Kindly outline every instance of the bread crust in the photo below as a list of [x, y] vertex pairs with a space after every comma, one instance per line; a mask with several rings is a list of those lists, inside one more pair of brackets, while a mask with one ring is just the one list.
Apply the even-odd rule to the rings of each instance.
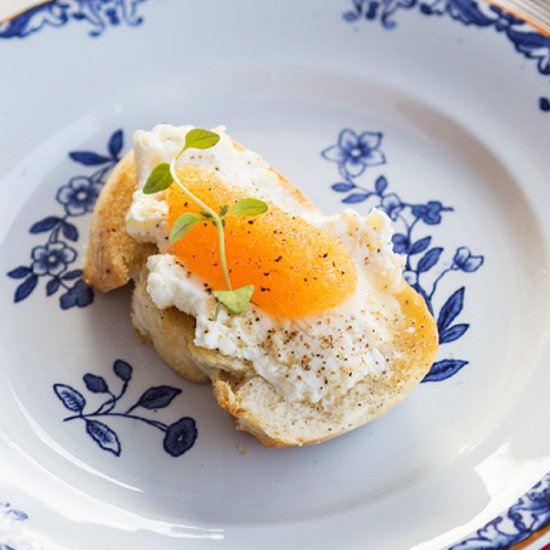
[[125, 217], [130, 207], [136, 184], [136, 172], [132, 151], [119, 161], [110, 175], [97, 201], [93, 214], [90, 234], [83, 272], [84, 281], [96, 290], [103, 293], [126, 285], [130, 280], [138, 275], [145, 259], [157, 250], [154, 245], [136, 242], [127, 232]]
[[[157, 352], [178, 374], [194, 382], [205, 383], [211, 381], [214, 394], [220, 406], [232, 415], [237, 429], [252, 434], [265, 447], [299, 446], [320, 443], [354, 429], [382, 415], [402, 400], [423, 378], [432, 364], [438, 345], [437, 328], [422, 298], [408, 285], [397, 297], [406, 320], [403, 331], [398, 334], [396, 344], [403, 355], [389, 366], [390, 377], [368, 375], [339, 399], [329, 411], [313, 404], [287, 402], [275, 389], [252, 370], [236, 371], [232, 368], [232, 360], [216, 351], [200, 348], [194, 344], [195, 319], [173, 307], [163, 310], [156, 308], [146, 290], [148, 272], [145, 263], [146, 258], [157, 251], [154, 246], [137, 242], [127, 234], [125, 216], [130, 206], [137, 179], [131, 152], [122, 159], [110, 176], [101, 194], [93, 215], [91, 234], [84, 270], [84, 278], [89, 285], [102, 293], [123, 286], [133, 279], [135, 283], [131, 316], [135, 328], [143, 339], [152, 343]], [[293, 193], [305, 209], [316, 210], [309, 200], [277, 172], [281, 185]]]

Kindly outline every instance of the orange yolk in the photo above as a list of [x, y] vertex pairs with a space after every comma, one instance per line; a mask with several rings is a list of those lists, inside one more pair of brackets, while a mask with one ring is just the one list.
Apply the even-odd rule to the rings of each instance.
[[[226, 254], [230, 280], [234, 289], [251, 283], [256, 288], [251, 300], [266, 312], [281, 318], [299, 318], [320, 313], [342, 303], [354, 293], [357, 281], [356, 270], [349, 252], [338, 238], [316, 228], [306, 221], [271, 204], [267, 212], [257, 216], [232, 216], [225, 219]], [[170, 247], [170, 252], [177, 256], [187, 269], [204, 279], [215, 290], [226, 290], [220, 263], [217, 232], [212, 223], [202, 222]], [[250, 197], [245, 191], [222, 182], [214, 171], [184, 164], [178, 171], [179, 178], [189, 190], [217, 212], [227, 203], [230, 210], [237, 200]], [[197, 212], [201, 209], [187, 198], [177, 185], [173, 184], [167, 191], [167, 200], [169, 207], [168, 220], [169, 228], [183, 212]]]

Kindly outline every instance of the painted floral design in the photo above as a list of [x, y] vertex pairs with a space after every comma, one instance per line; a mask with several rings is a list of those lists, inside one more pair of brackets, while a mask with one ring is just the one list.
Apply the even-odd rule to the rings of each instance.
[[64, 206], [66, 213], [71, 216], [79, 216], [92, 212], [96, 201], [101, 191], [102, 185], [100, 182], [94, 181], [89, 178], [82, 176], [76, 176], [69, 181], [67, 185], [62, 186], [59, 190], [56, 196], [57, 201]]
[[175, 457], [181, 456], [193, 446], [197, 437], [197, 430], [195, 420], [189, 417], [184, 417], [169, 425], [144, 415], [143, 410], [150, 411], [168, 407], [182, 390], [165, 385], [148, 388], [130, 407], [122, 407], [122, 400], [125, 395], [133, 375], [133, 368], [125, 361], [118, 359], [113, 364], [113, 372], [119, 382], [119, 390], [115, 393], [104, 377], [89, 373], [84, 375], [83, 380], [86, 390], [93, 394], [101, 395], [105, 398], [101, 404], [90, 412], [85, 412], [87, 400], [80, 391], [66, 384], [54, 384], [53, 389], [55, 394], [62, 403], [72, 414], [63, 419], [65, 422], [80, 420], [84, 422], [85, 430], [89, 437], [103, 450], [111, 453], [117, 457], [121, 455], [122, 449], [118, 433], [105, 422], [117, 418], [123, 418], [140, 422], [164, 432], [163, 445], [165, 452]]
[[32, 225], [29, 230], [31, 234], [48, 234], [47, 241], [43, 244], [33, 247], [30, 253], [30, 264], [18, 266], [7, 274], [11, 279], [22, 280], [14, 293], [14, 303], [20, 302], [30, 296], [37, 286], [40, 279], [46, 280], [45, 288], [46, 296], [52, 296], [60, 292], [59, 297], [60, 307], [65, 310], [75, 307], [85, 307], [93, 302], [93, 291], [83, 282], [81, 269], [74, 269], [73, 265], [79, 255], [72, 245], [79, 240], [79, 230], [73, 221], [91, 213], [109, 172], [118, 161], [123, 147], [123, 132], [117, 129], [111, 136], [108, 142], [106, 154], [89, 151], [74, 151], [69, 153], [70, 159], [85, 167], [95, 169], [90, 175], [76, 175], [58, 189], [55, 197], [57, 202], [63, 209], [63, 214], [47, 216]]
[[379, 149], [382, 137], [382, 133], [370, 132], [364, 132], [359, 135], [351, 130], [347, 129], [341, 132], [338, 139], [338, 143], [326, 149], [322, 152], [322, 156], [327, 160], [337, 162], [342, 175], [349, 174], [353, 177], [358, 177], [364, 172], [367, 166], [376, 166], [385, 162], [385, 158], [383, 154]]
[[550, 474], [548, 474], [530, 490], [517, 500], [506, 512], [492, 520], [473, 534], [460, 542], [453, 545], [449, 550], [496, 550], [508, 548], [525, 540], [534, 532], [544, 527], [550, 523]]
[[89, 33], [90, 37], [98, 37], [109, 27], [114, 27], [124, 24], [131, 26], [139, 26], [143, 20], [138, 14], [138, 6], [148, 0], [50, 0], [41, 3], [25, 11], [13, 18], [0, 24], [0, 39], [24, 38], [38, 31], [48, 27], [62, 27], [72, 21], [86, 23], [90, 28]]
[[52, 242], [42, 246], [38, 246], [32, 249], [32, 258], [33, 262], [31, 266], [32, 271], [36, 276], [48, 275], [56, 277], [66, 270], [69, 264], [73, 262], [77, 255], [76, 251], [68, 246], [63, 242]]
[[[550, 38], [535, 31], [521, 20], [501, 9], [488, 3], [474, 0], [351, 0], [350, 9], [343, 13], [343, 19], [349, 23], [355, 23], [361, 21], [379, 21], [383, 28], [390, 30], [397, 27], [396, 17], [399, 12], [415, 10], [423, 16], [434, 17], [448, 17], [465, 25], [483, 28], [490, 28], [503, 35], [511, 42], [517, 52], [529, 59], [535, 61], [539, 73], [545, 76], [550, 75]], [[539, 108], [545, 112], [550, 111], [550, 100], [542, 96], [539, 100]]]
[[[435, 315], [434, 304], [438, 285], [443, 278], [452, 272], [473, 273], [481, 267], [484, 260], [483, 256], [474, 254], [468, 247], [462, 246], [455, 251], [447, 267], [440, 267], [445, 264], [443, 247], [432, 245], [433, 235], [417, 235], [422, 226], [439, 226], [445, 215], [454, 209], [437, 200], [431, 200], [425, 203], [413, 203], [403, 200], [397, 193], [389, 191], [389, 182], [383, 174], [378, 175], [369, 187], [359, 182], [359, 177], [369, 178], [367, 168], [380, 166], [386, 163], [386, 158], [381, 149], [383, 134], [379, 132], [366, 132], [358, 133], [346, 128], [340, 132], [336, 144], [321, 151], [322, 158], [337, 164], [342, 180], [331, 185], [334, 191], [345, 195], [342, 202], [346, 204], [366, 203], [383, 209], [394, 222], [397, 229], [393, 237], [394, 252], [406, 255], [404, 278], [425, 300], [430, 311]], [[464, 307], [465, 286], [461, 286], [446, 299], [436, 315], [440, 345], [449, 344], [461, 338], [469, 328], [468, 323], [454, 323]], [[445, 380], [455, 374], [466, 365], [469, 361], [453, 358], [445, 358], [434, 363], [424, 382]], [[352, 155], [354, 148], [359, 148], [364, 156], [358, 154]], [[361, 162], [361, 168], [356, 167]]]

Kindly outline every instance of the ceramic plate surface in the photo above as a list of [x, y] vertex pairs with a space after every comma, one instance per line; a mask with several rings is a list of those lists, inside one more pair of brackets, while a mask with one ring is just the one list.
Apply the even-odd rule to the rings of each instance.
[[[382, 548], [386, 549], [501, 548], [523, 541], [550, 521], [550, 440], [547, 436], [550, 346], [548, 341], [550, 220], [550, 155], [550, 41], [501, 11], [467, 0], [389, 0], [182, 2], [168, 0], [70, 1], [49, 1], [0, 25], [0, 239], [0, 548], [27, 548]], [[407, 256], [406, 278], [425, 297], [438, 323], [441, 347], [428, 378], [407, 400], [380, 420], [320, 446], [282, 450], [263, 449], [252, 437], [235, 431], [227, 414], [218, 409], [209, 387], [190, 384], [176, 376], [148, 346], [138, 343], [129, 320], [129, 290], [96, 296], [82, 283], [81, 270], [93, 204], [113, 165], [132, 144], [132, 132], [164, 121], [208, 127], [225, 123], [230, 133], [277, 167], [328, 213], [352, 207], [365, 215], [373, 205], [385, 209], [395, 224], [394, 248]]]

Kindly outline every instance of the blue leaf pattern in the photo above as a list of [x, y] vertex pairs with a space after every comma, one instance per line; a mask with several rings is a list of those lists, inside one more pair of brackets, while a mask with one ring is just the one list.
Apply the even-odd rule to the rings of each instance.
[[441, 309], [437, 321], [438, 328], [440, 332], [446, 329], [454, 320], [463, 309], [465, 287], [461, 287], [451, 295], [442, 308]]
[[156, 409], [163, 408], [169, 405], [174, 398], [181, 392], [181, 390], [167, 386], [157, 386], [149, 389], [141, 396], [136, 405], [149, 409]]
[[122, 130], [116, 130], [112, 135], [110, 139], [108, 144], [108, 148], [111, 158], [116, 161], [119, 159], [120, 152], [122, 151], [123, 145], [123, 135]]
[[116, 456], [120, 456], [121, 448], [117, 434], [106, 425], [96, 420], [86, 420], [86, 431], [97, 444], [103, 449], [112, 453]]
[[109, 391], [107, 384], [104, 378], [93, 374], [87, 373], [83, 378], [87, 389], [91, 392], [96, 393], [105, 393]]
[[26, 278], [17, 288], [15, 292], [14, 301], [16, 303], [21, 301], [28, 297], [32, 292], [36, 286], [38, 281], [38, 277], [33, 274]]
[[131, 379], [133, 370], [131, 366], [123, 360], [117, 359], [113, 365], [113, 369], [116, 375], [121, 379], [126, 382]]
[[424, 378], [423, 382], [439, 382], [447, 379], [454, 375], [468, 363], [468, 361], [451, 359], [444, 359], [434, 363], [428, 374]]
[[122, 384], [118, 392], [111, 391], [104, 376], [86, 373], [83, 378], [86, 389], [96, 396], [104, 395], [102, 404], [94, 410], [85, 413], [86, 400], [80, 392], [72, 387], [64, 384], [54, 384], [53, 389], [65, 408], [76, 414], [64, 418], [65, 422], [79, 420], [85, 422], [86, 432], [101, 449], [109, 452], [118, 457], [122, 451], [120, 440], [115, 430], [106, 423], [109, 419], [124, 418], [137, 421], [164, 432], [163, 447], [168, 454], [174, 457], [181, 456], [193, 446], [197, 438], [197, 427], [194, 419], [186, 416], [169, 425], [155, 419], [143, 416], [134, 412], [139, 406], [147, 410], [164, 408], [171, 404], [174, 398], [181, 393], [180, 389], [167, 386], [152, 387], [145, 391], [137, 402], [126, 410], [118, 408], [128, 389], [134, 369], [124, 360], [118, 359], [113, 362], [113, 371], [118, 379], [118, 385]]
[[46, 292], [47, 296], [50, 296], [54, 294], [58, 290], [61, 283], [61, 282], [59, 278], [52, 278], [54, 279], [50, 279], [46, 285]]
[[332, 185], [332, 189], [337, 192], [347, 192], [354, 188], [355, 186], [351, 183], [347, 182], [344, 182], [340, 183], [336, 183]]
[[69, 153], [69, 157], [76, 162], [78, 162], [86, 166], [91, 166], [102, 165], [111, 162], [111, 158], [88, 151], [78, 151]]
[[409, 249], [408, 252], [409, 255], [412, 255], [420, 253], [427, 249], [430, 245], [432, 239], [430, 235], [426, 237], [421, 239], [412, 244]]
[[383, 176], [380, 176], [376, 179], [375, 184], [375, 190], [378, 195], [382, 195], [388, 185], [388, 183], [387, 179]]
[[67, 239], [74, 242], [78, 240], [79, 235], [76, 226], [65, 221], [63, 221], [61, 225], [63, 233], [66, 239]]
[[63, 275], [62, 278], [65, 281], [73, 280], [81, 277], [82, 275], [82, 271], [81, 269], [77, 269], [68, 272]]
[[469, 328], [469, 324], [458, 324], [443, 330], [439, 334], [439, 344], [449, 343], [454, 341], [462, 337]]
[[69, 410], [76, 412], [82, 412], [86, 404], [86, 401], [82, 394], [70, 386], [62, 384], [54, 384], [54, 391], [65, 407]]
[[443, 249], [438, 247], [430, 250], [422, 257], [418, 263], [417, 271], [420, 273], [423, 273], [428, 271], [435, 266], [438, 261]]
[[58, 225], [61, 220], [59, 217], [49, 216], [32, 225], [30, 229], [30, 233], [36, 234], [49, 231]]
[[32, 271], [29, 267], [25, 266], [20, 266], [7, 273], [7, 275], [11, 278], [18, 279], [24, 278], [31, 273], [32, 273]]
[[92, 213], [96, 201], [110, 171], [118, 160], [123, 147], [123, 130], [117, 130], [111, 134], [107, 145], [108, 155], [87, 151], [78, 151], [69, 153], [70, 158], [86, 166], [100, 166], [90, 175], [82, 175], [74, 176], [57, 190], [55, 198], [64, 211], [64, 216], [47, 216], [32, 225], [29, 230], [32, 235], [48, 233], [47, 242], [43, 245], [37, 245], [31, 251], [30, 265], [21, 265], [6, 274], [11, 279], [25, 279], [16, 289], [14, 295], [14, 302], [18, 303], [29, 297], [37, 286], [40, 279], [45, 279], [46, 287], [46, 296], [52, 296], [62, 289], [59, 295], [59, 304], [62, 310], [85, 307], [93, 303], [93, 291], [87, 286], [82, 278], [82, 269], [70, 269], [78, 256], [76, 250], [66, 243], [76, 243], [79, 238], [79, 230], [71, 220]]
[[364, 202], [369, 196], [368, 194], [358, 193], [353, 193], [347, 197], [341, 202], [343, 202], [347, 204], [354, 204], [362, 202]]

